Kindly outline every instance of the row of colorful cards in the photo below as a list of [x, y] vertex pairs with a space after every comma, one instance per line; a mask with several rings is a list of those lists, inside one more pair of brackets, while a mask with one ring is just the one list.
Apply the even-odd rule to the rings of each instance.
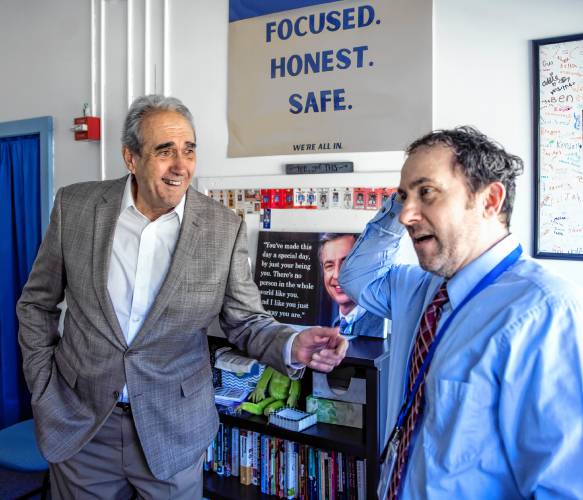
[[380, 208], [384, 202], [397, 188], [389, 188], [335, 187], [333, 188], [284, 188], [225, 190], [209, 190], [207, 194], [211, 198], [236, 211], [241, 214], [258, 212], [262, 209], [296, 209], [300, 208], [311, 209], [359, 209], [376, 210]]

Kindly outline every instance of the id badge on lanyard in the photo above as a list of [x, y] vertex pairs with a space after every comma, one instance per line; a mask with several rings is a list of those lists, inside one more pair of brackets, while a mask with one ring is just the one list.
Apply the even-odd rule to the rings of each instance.
[[381, 464], [381, 468], [378, 487], [377, 488], [377, 495], [379, 500], [383, 500], [387, 498], [391, 480], [396, 463], [398, 454], [397, 455], [399, 444], [401, 439], [402, 431], [402, 427], [396, 427], [390, 440], [387, 446], [387, 451], [385, 460]]

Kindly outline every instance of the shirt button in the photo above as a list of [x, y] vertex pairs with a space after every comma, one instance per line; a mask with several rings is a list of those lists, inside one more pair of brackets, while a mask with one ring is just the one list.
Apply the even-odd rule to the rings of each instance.
[[141, 318], [138, 316], [134, 316], [132, 319], [132, 321], [137, 323], [138, 322], [139, 322]]
[[113, 394], [113, 396], [116, 400], [119, 399], [120, 393], [118, 391], [114, 391]]

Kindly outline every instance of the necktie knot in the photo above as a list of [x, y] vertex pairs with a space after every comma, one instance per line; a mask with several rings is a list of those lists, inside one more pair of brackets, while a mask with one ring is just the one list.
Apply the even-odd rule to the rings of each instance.
[[449, 301], [447, 290], [447, 281], [444, 281], [438, 290], [432, 302], [432, 303], [438, 307], [442, 307], [443, 305]]

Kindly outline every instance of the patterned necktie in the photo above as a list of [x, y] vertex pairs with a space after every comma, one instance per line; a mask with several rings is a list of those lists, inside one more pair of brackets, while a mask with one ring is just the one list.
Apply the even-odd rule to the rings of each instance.
[[[421, 321], [411, 358], [408, 386], [410, 392], [417, 376], [434, 339], [443, 305], [449, 301], [446, 288], [446, 282], [444, 282], [427, 308]], [[396, 499], [400, 484], [403, 477], [404, 467], [407, 462], [411, 438], [418, 418], [422, 411], [422, 405], [426, 371], [416, 394], [411, 408], [403, 426], [403, 433], [398, 447], [397, 458], [391, 481], [388, 498], [392, 500]]]

